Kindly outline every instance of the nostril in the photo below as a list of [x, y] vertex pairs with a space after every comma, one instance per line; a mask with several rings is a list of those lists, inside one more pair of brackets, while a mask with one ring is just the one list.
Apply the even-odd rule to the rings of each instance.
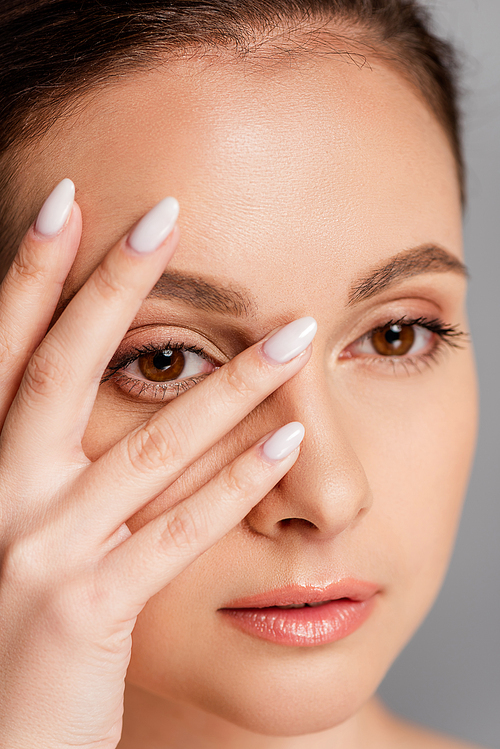
[[305, 519], [301, 518], [286, 518], [279, 521], [279, 524], [283, 527], [294, 526], [311, 528], [317, 530], [317, 528], [315, 524]]

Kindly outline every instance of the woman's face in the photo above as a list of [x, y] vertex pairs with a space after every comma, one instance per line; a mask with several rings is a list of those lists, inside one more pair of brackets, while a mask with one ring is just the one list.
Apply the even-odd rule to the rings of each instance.
[[[206, 63], [186, 60], [118, 81], [93, 94], [83, 107], [49, 132], [30, 161], [30, 195], [45, 195], [61, 177], [73, 178], [84, 219], [83, 242], [64, 293], [78, 289], [112, 244], [146, 211], [167, 194], [179, 198], [181, 241], [165, 278], [146, 301], [118, 352], [126, 360], [137, 348], [190, 346], [190, 378], [224, 363], [275, 328], [305, 315], [319, 322], [311, 359], [302, 371], [269, 397], [168, 490], [169, 501], [186, 497], [262, 435], [292, 420], [304, 423], [306, 434], [297, 463], [245, 520], [148, 603], [136, 626], [129, 682], [165, 699], [192, 704], [259, 733], [292, 735], [321, 730], [344, 721], [371, 696], [387, 668], [427, 612], [442, 581], [452, 545], [473, 450], [476, 416], [475, 380], [471, 348], [464, 339], [456, 349], [424, 326], [430, 321], [466, 331], [460, 205], [455, 166], [444, 132], [419, 98], [397, 74], [376, 63], [362, 67], [344, 59], [324, 56], [277, 64], [239, 62], [229, 57]], [[272, 642], [237, 628], [218, 610], [237, 599], [290, 586], [321, 587], [347, 578], [372, 583], [376, 591], [371, 614], [359, 628], [337, 641], [310, 647]], [[84, 449], [93, 460], [173, 397], [173, 388], [162, 399], [155, 382], [148, 384], [136, 361], [102, 385], [85, 438]], [[135, 530], [167, 506], [162, 494], [129, 521]], [[421, 322], [418, 326], [367, 333], [402, 319]], [[204, 281], [205, 285], [180, 282], [178, 273]]]

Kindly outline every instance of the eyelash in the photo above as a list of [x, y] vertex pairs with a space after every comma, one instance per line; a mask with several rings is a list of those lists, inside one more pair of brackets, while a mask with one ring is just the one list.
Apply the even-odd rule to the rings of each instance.
[[[422, 364], [429, 366], [438, 359], [445, 347], [456, 349], [464, 348], [459, 341], [467, 342], [468, 338], [467, 334], [459, 329], [457, 325], [449, 325], [437, 318], [428, 319], [424, 317], [412, 318], [404, 317], [391, 319], [384, 323], [371, 329], [365, 334], [354, 341], [350, 346], [371, 338], [374, 334], [392, 326], [417, 327], [417, 326], [433, 333], [436, 337], [430, 350], [421, 354], [401, 356], [383, 356], [379, 354], [368, 355], [360, 357], [366, 365], [387, 366], [391, 367], [393, 372], [397, 374], [396, 370], [402, 367], [407, 374], [411, 374], [411, 371], [420, 372]], [[354, 358], [347, 355], [345, 359]]]
[[119, 375], [120, 370], [124, 369], [143, 356], [150, 354], [155, 354], [168, 349], [172, 351], [191, 352], [212, 364], [216, 370], [220, 366], [200, 348], [183, 343], [170, 340], [161, 345], [147, 344], [139, 348], [135, 348], [125, 357], [113, 364], [109, 364], [105, 374], [101, 380], [101, 384], [113, 379], [115, 383], [121, 386], [131, 384], [127, 392], [130, 396], [135, 388], [139, 387], [139, 392], [134, 394], [139, 397], [145, 393], [153, 394], [155, 398], [164, 399], [167, 394], [172, 394], [176, 397], [209, 375], [204, 374], [161, 385], [155, 384], [129, 377], [125, 374]]
[[[359, 358], [364, 359], [365, 363], [392, 367], [395, 374], [398, 367], [402, 366], [408, 375], [410, 367], [419, 373], [421, 364], [429, 365], [436, 360], [446, 345], [452, 348], [463, 348], [458, 341], [467, 339], [467, 335], [455, 326], [446, 324], [437, 318], [429, 319], [423, 317], [411, 318], [404, 317], [397, 319], [391, 319], [371, 329], [365, 334], [354, 341], [350, 346], [368, 339], [378, 332], [395, 325], [409, 327], [418, 326], [427, 330], [435, 335], [436, 339], [430, 350], [423, 354], [396, 357], [377, 355], [370, 355], [354, 357], [348, 354], [341, 358], [348, 359]], [[172, 351], [191, 352], [212, 364], [216, 370], [220, 366], [200, 348], [187, 345], [180, 341], [176, 342], [171, 340], [161, 345], [147, 344], [133, 350], [114, 364], [109, 364], [100, 384], [112, 380], [123, 389], [130, 385], [127, 391], [130, 396], [136, 388], [140, 390], [133, 394], [139, 397], [146, 393], [163, 400], [167, 394], [172, 394], [176, 397], [211, 374], [207, 373], [177, 381], [160, 385], [129, 377], [121, 371], [143, 356], [158, 353], [167, 349]]]

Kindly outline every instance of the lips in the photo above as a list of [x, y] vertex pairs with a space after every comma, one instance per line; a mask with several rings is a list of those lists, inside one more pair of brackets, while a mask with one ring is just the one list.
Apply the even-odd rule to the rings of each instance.
[[370, 582], [351, 579], [345, 579], [326, 586], [290, 586], [234, 600], [219, 610], [225, 620], [247, 634], [278, 644], [293, 646], [313, 646], [333, 642], [348, 636], [361, 626], [372, 613], [380, 587]]

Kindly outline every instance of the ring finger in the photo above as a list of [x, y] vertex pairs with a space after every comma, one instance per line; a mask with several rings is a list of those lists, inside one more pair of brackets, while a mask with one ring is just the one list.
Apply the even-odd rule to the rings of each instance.
[[301, 423], [292, 422], [264, 438], [222, 469], [216, 477], [195, 493], [150, 521], [109, 553], [103, 561], [97, 581], [99, 600], [107, 600], [116, 621], [125, 620], [137, 614], [145, 603], [191, 563], [239, 523], [251, 510], [293, 466], [299, 455], [299, 446], [304, 436], [304, 429]]
[[[117, 528], [145, 505], [167, 489], [181, 474], [229, 432], [264, 399], [303, 368], [309, 359], [311, 351], [310, 345], [318, 326], [312, 317], [295, 320], [239, 354], [204, 380], [158, 411], [143, 425], [125, 437], [93, 463], [77, 479], [72, 505], [79, 518], [78, 524], [86, 538], [93, 538], [103, 543]], [[103, 513], [103, 497], [108, 499]]]

